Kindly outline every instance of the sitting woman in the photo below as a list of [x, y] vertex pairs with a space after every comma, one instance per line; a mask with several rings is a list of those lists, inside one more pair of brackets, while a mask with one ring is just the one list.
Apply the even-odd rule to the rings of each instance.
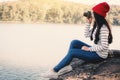
[[[76, 58], [81, 59], [87, 62], [93, 63], [95, 62], [99, 62], [105, 60], [108, 56], [109, 44], [113, 43], [112, 42], [112, 38], [113, 40], [111, 30], [109, 25], [105, 18], [107, 13], [110, 9], [109, 5], [105, 2], [103, 2], [98, 4], [92, 8], [93, 12], [93, 16], [91, 18], [87, 18], [88, 24], [87, 22], [85, 34], [86, 37], [90, 37], [91, 40], [94, 41], [94, 45], [92, 46], [89, 45], [83, 42], [78, 40], [74, 40], [71, 42], [69, 50], [66, 56], [62, 59], [60, 63], [53, 68], [53, 69], [46, 73], [42, 75], [43, 77], [50, 78], [57, 78], [59, 74], [59, 71], [63, 68], [69, 65], [73, 58]], [[94, 23], [92, 28], [90, 31], [90, 26], [93, 20], [94, 20]], [[71, 66], [68, 67], [65, 69], [69, 69], [67, 71], [73, 70]]]

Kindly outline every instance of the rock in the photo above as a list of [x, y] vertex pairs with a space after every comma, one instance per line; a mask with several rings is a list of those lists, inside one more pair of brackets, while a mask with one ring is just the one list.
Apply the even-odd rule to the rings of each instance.
[[[120, 80], [120, 51], [118, 50], [111, 50], [110, 52], [109, 50], [109, 55], [108, 59], [105, 60], [105, 61], [97, 63], [87, 63], [81, 60], [77, 59], [73, 59], [73, 60], [70, 65], [74, 68], [73, 69], [71, 72], [64, 74], [60, 75], [58, 79], [56, 79], [57, 80]], [[55, 80], [55, 79], [49, 79], [51, 80]]]
[[118, 80], [116, 79], [120, 80], [120, 58], [110, 58], [102, 62], [95, 64], [89, 63], [85, 63], [80, 66], [79, 66], [69, 73], [59, 76], [64, 80], [73, 80], [71, 79], [76, 80], [81, 80], [79, 79], [84, 80]]
[[94, 71], [92, 77], [91, 75], [91, 80], [94, 80], [92, 79], [97, 80], [118, 80], [119, 79], [120, 80], [120, 58], [111, 58], [113, 59], [108, 59], [98, 66]]

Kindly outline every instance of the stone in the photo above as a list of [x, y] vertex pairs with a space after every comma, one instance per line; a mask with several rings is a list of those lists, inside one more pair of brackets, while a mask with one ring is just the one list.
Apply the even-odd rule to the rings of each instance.
[[97, 63], [93, 64], [95, 63], [89, 63], [85, 62], [82, 60], [76, 59], [76, 58], [72, 60], [71, 64], [70, 64], [73, 68], [74, 69], [70, 72], [65, 74], [60, 75], [58, 79], [49, 79], [52, 80], [120, 80], [120, 50], [110, 50], [109, 52], [109, 56], [105, 61]]

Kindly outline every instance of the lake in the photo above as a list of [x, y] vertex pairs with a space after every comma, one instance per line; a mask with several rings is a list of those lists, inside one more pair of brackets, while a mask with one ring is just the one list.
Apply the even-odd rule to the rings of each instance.
[[[75, 39], [77, 39], [85, 42], [92, 45], [92, 42], [88, 39], [84, 38], [84, 25], [62, 24], [5, 24], [1, 23], [0, 26], [0, 79], [3, 80], [46, 80], [48, 79], [41, 78], [39, 75], [40, 73], [45, 71], [55, 66], [67, 53], [67, 51], [69, 47], [70, 42]], [[119, 46], [120, 40], [120, 26], [112, 26], [112, 30], [114, 39], [114, 42], [110, 45], [110, 49], [120, 49], [120, 44]]]

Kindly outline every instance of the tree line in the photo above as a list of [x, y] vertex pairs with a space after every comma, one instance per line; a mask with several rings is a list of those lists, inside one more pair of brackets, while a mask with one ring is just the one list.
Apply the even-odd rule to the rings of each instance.
[[[81, 24], [85, 22], [86, 22], [85, 17], [83, 15], [84, 12], [90, 10], [92, 10], [91, 9], [93, 5], [88, 5], [77, 3], [61, 1], [62, 0], [18, 0], [20, 1], [8, 2], [1, 2], [0, 5], [0, 21], [12, 21], [17, 22], [15, 21], [26, 23], [40, 23], [44, 22], [49, 23], [59, 23], [76, 24]], [[108, 16], [107, 18], [111, 24], [116, 25], [120, 25], [120, 6], [112, 5], [111, 8], [110, 13], [109, 11]]]

